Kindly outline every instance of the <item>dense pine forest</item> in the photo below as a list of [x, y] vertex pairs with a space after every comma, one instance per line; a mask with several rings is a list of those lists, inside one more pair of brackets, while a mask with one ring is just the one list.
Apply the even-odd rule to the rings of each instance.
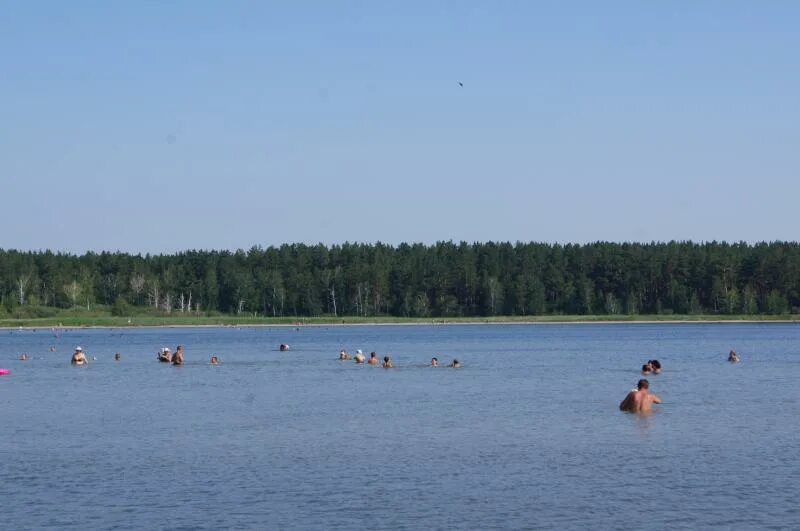
[[63, 308], [105, 308], [120, 316], [136, 313], [213, 315], [218, 313], [257, 316], [355, 316], [440, 317], [514, 315], [715, 314], [783, 314], [800, 312], [800, 243], [737, 244], [676, 242], [643, 244], [596, 243], [581, 245], [440, 242], [434, 245], [402, 244], [287, 245], [236, 251], [189, 251], [171, 255], [134, 255], [122, 253], [88, 253], [81, 256], [48, 252], [0, 251], [0, 316], [46, 317]]

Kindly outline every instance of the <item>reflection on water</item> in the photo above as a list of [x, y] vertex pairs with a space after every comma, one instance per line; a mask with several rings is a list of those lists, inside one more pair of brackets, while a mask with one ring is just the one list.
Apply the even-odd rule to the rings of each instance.
[[[0, 331], [0, 367], [11, 368], [13, 375], [0, 377], [0, 489], [4, 528], [414, 528], [736, 528], [800, 528], [793, 495], [797, 488], [797, 419], [800, 329], [795, 325], [592, 325], [392, 327], [98, 330], [65, 332], [57, 338], [48, 331]], [[639, 379], [641, 364], [654, 357], [662, 361], [664, 374], [649, 377], [651, 390], [665, 401], [649, 416], [620, 413], [618, 404]], [[391, 355], [397, 368], [386, 370], [337, 360], [340, 348]], [[184, 344], [187, 364], [175, 368], [154, 360], [158, 347]], [[70, 349], [79, 344], [99, 360], [84, 368], [69, 367]], [[427, 367], [434, 354], [446, 366], [455, 356], [464, 364], [460, 370]], [[744, 360], [736, 366], [724, 361], [734, 347]], [[219, 366], [208, 365], [212, 353], [222, 358]], [[278, 352], [280, 343], [291, 344], [291, 352]], [[20, 363], [19, 353], [28, 352], [33, 358]]]

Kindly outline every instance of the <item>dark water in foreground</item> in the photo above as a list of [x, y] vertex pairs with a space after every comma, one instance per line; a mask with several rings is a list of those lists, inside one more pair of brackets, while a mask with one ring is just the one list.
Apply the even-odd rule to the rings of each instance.
[[[0, 499], [3, 529], [178, 528], [317, 528], [434, 528], [800, 528], [800, 441], [798, 419], [800, 400], [800, 325], [586, 325], [305, 328], [301, 329], [164, 329], [68, 332], [57, 340], [50, 331], [0, 331], [0, 365], [14, 372], [0, 378]], [[644, 419], [617, 411], [618, 403], [640, 377], [637, 368], [649, 358], [660, 358], [666, 372], [651, 378], [652, 390], [664, 400], [657, 413]], [[335, 360], [340, 347], [392, 353], [397, 369], [386, 370]], [[186, 345], [187, 366], [173, 368], [154, 361], [156, 347]], [[70, 348], [79, 344], [99, 359], [87, 369], [69, 366]], [[446, 363], [455, 355], [465, 364], [460, 370], [425, 367], [433, 353]], [[730, 347], [739, 352], [744, 362], [732, 366], [724, 360]], [[215, 368], [206, 363], [213, 352], [225, 363]], [[276, 351], [280, 342], [292, 344], [291, 354]], [[15, 360], [23, 350], [35, 358], [25, 363]], [[124, 356], [120, 363], [111, 359], [117, 349]]]

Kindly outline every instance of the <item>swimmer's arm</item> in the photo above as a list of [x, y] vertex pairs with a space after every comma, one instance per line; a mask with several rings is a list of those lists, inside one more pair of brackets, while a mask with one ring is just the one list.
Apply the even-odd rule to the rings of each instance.
[[657, 404], [661, 404], [662, 402], [662, 401], [658, 396], [654, 395], [652, 395], [652, 399], [653, 403]]

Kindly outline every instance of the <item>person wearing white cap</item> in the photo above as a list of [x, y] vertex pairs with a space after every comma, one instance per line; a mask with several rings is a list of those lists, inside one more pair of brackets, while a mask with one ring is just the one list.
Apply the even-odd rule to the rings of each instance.
[[362, 350], [359, 349], [354, 356], [355, 363], [359, 364], [363, 364], [365, 361], [365, 357], [362, 351]]
[[166, 347], [162, 347], [158, 355], [158, 359], [160, 362], [171, 363], [172, 359], [170, 352], [170, 349]]
[[77, 346], [73, 355], [71, 359], [71, 364], [76, 365], [85, 365], [89, 363], [83, 351], [82, 347]]

